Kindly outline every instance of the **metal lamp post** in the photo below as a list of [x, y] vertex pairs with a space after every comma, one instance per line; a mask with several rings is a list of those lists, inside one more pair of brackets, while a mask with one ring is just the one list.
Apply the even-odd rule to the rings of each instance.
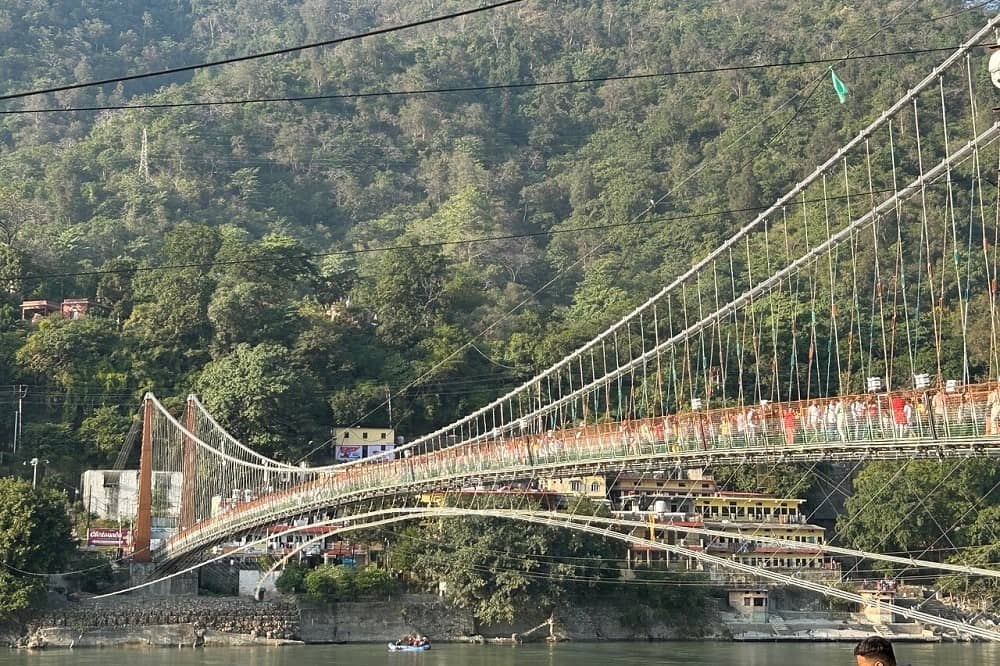
[[51, 462], [48, 460], [41, 460], [36, 457], [34, 457], [22, 464], [27, 465], [31, 465], [33, 469], [32, 478], [32, 485], [33, 491], [37, 486], [37, 472], [39, 463], [47, 465]]

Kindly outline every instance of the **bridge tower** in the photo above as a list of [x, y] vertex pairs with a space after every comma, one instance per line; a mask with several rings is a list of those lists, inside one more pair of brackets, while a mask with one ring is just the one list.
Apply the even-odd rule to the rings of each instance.
[[149, 393], [143, 399], [143, 420], [138, 479], [138, 491], [137, 512], [133, 537], [133, 561], [137, 563], [151, 563], [150, 543], [151, 544], [153, 466], [152, 411], [153, 407]]

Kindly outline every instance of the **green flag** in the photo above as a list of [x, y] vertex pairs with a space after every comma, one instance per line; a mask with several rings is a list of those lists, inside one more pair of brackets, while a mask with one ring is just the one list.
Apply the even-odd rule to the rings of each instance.
[[845, 104], [848, 93], [848, 89], [846, 85], [836, 74], [831, 66], [830, 70], [833, 87], [838, 97], [841, 104]]

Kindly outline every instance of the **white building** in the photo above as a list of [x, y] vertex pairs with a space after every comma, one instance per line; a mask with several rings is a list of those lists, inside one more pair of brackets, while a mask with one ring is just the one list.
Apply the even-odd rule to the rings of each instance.
[[[138, 496], [138, 470], [89, 470], [84, 472], [81, 480], [83, 505], [89, 513], [96, 515], [98, 518], [126, 523], [134, 521], [137, 512]], [[181, 472], [154, 472], [152, 500], [153, 510], [153, 519], [152, 526], [154, 530], [162, 530], [176, 527], [180, 512], [180, 508], [183, 476]]]

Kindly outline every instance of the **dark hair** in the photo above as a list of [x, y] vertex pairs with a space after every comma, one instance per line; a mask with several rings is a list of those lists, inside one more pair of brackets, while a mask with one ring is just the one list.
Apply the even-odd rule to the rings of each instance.
[[892, 645], [888, 640], [879, 636], [871, 636], [858, 643], [854, 650], [854, 655], [872, 658], [881, 660], [887, 666], [895, 666], [896, 662]]

